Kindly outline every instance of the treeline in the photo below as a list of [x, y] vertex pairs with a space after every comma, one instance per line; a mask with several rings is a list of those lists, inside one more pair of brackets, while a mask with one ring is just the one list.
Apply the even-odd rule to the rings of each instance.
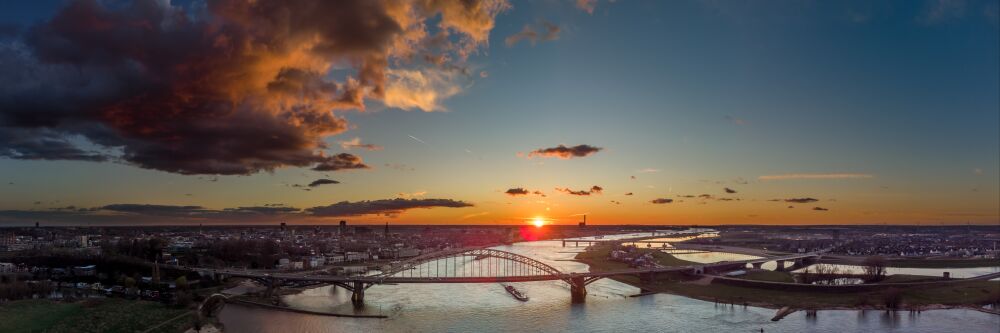
[[270, 268], [274, 267], [278, 259], [282, 249], [278, 243], [272, 240], [253, 240], [231, 239], [214, 242], [208, 246], [203, 255], [197, 259], [197, 265], [214, 266], [237, 265], [243, 265], [253, 268]]
[[51, 281], [40, 281], [29, 283], [19, 279], [15, 276], [11, 275], [0, 276], [0, 301], [6, 301], [30, 298], [36, 294], [45, 295], [51, 292], [55, 287]]
[[106, 254], [113, 254], [129, 256], [143, 259], [152, 262], [163, 262], [162, 257], [163, 249], [169, 245], [169, 241], [158, 238], [150, 238], [148, 239], [133, 239], [129, 241], [121, 241], [114, 243], [107, 242], [102, 245], [102, 252]]

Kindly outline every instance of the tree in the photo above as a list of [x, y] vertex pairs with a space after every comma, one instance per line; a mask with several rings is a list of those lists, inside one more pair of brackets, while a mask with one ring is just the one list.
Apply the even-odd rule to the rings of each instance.
[[884, 257], [878, 256], [872, 256], [866, 258], [862, 263], [866, 280], [871, 281], [880, 281], [885, 277], [886, 273], [887, 261]]
[[124, 286], [127, 288], [131, 288], [135, 286], [136, 282], [136, 280], [131, 277], [125, 277], [124, 280]]
[[185, 275], [180, 277], [178, 277], [175, 281], [176, 288], [179, 290], [187, 290], [189, 286]]
[[884, 304], [887, 309], [896, 309], [901, 305], [902, 301], [902, 293], [899, 289], [895, 288], [889, 288], [884, 291], [882, 295]]
[[175, 304], [179, 306], [185, 307], [191, 304], [193, 300], [193, 296], [189, 292], [183, 291], [179, 291], [174, 295], [176, 295], [175, 300]]
[[838, 273], [839, 275], [839, 270], [836, 266], [830, 265], [821, 264], [815, 266], [816, 280], [820, 282], [818, 283], [831, 285], [838, 283], [837, 278]]

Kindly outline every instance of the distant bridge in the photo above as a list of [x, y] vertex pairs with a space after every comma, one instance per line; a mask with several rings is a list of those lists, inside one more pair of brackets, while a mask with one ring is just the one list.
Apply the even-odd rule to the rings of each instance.
[[657, 273], [682, 272], [700, 274], [745, 268], [748, 263], [757, 267], [757, 262], [774, 261], [804, 260], [819, 256], [814, 254], [803, 254], [769, 258], [698, 265], [640, 268], [612, 271], [571, 273], [563, 272], [543, 262], [518, 254], [501, 250], [482, 248], [466, 248], [442, 251], [419, 256], [389, 267], [382, 274], [367, 276], [344, 276], [316, 275], [223, 269], [173, 267], [179, 269], [186, 269], [215, 275], [219, 277], [245, 277], [263, 282], [268, 288], [269, 295], [278, 285], [287, 282], [306, 282], [329, 283], [352, 291], [352, 301], [357, 307], [363, 304], [365, 290], [377, 284], [432, 283], [486, 283], [548, 281], [562, 280], [570, 286], [572, 303], [585, 302], [586, 286], [602, 278], [625, 275], [634, 275], [645, 281], [652, 281]]
[[596, 238], [589, 239], [581, 238], [565, 238], [560, 240], [562, 243], [562, 247], [566, 247], [568, 243], [579, 247], [581, 243], [586, 245], [605, 244], [630, 243], [644, 243], [651, 244], [676, 243], [676, 240], [657, 240], [666, 237], [679, 237], [688, 236], [694, 234], [700, 234], [703, 232], [672, 232], [654, 231], [648, 236], [635, 237], [626, 239], [614, 238], [610, 239]]

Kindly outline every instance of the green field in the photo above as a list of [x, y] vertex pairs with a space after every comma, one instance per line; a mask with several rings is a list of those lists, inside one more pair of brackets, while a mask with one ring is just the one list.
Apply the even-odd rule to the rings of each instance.
[[760, 281], [779, 282], [784, 282], [791, 283], [795, 282], [794, 278], [791, 273], [765, 270], [757, 270], [755, 271], [751, 271], [744, 275], [735, 277], [737, 278]]
[[890, 260], [888, 266], [892, 267], [909, 268], [967, 268], [1000, 266], [1000, 259], [901, 259], [897, 260]]
[[[189, 310], [164, 305], [160, 303], [109, 298], [105, 299], [88, 300], [70, 303], [41, 300], [24, 300], [11, 302], [0, 306], [0, 332], [130, 332], [142, 331], [183, 314]], [[178, 332], [183, 330], [192, 320], [185, 318], [181, 318], [155, 331], [158, 332]]]
[[913, 282], [932, 281], [939, 280], [943, 280], [943, 277], [929, 276], [919, 275], [897, 274], [888, 276], [880, 282], [883, 283], [892, 283]]

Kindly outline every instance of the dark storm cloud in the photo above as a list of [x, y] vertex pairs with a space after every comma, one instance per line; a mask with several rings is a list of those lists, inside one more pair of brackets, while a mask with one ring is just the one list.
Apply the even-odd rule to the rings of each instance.
[[65, 138], [53, 132], [45, 130], [5, 129], [0, 128], [0, 157], [5, 158], [27, 160], [74, 160], [99, 162], [109, 160], [109, 156], [101, 153], [82, 150]]
[[21, 26], [12, 23], [4, 22], [0, 22], [0, 40], [5, 38], [16, 37], [22, 31]]
[[329, 184], [340, 184], [340, 182], [335, 180], [327, 179], [318, 179], [307, 185], [310, 187], [316, 187]]
[[46, 210], [6, 210], [0, 211], [0, 221], [11, 222], [25, 222], [38, 221], [62, 223], [134, 223], [138, 221], [152, 221], [156, 222], [171, 221], [181, 222], [191, 220], [227, 223], [234, 223], [251, 222], [255, 219], [274, 217], [290, 217], [301, 216], [300, 209], [286, 206], [274, 206], [268, 205], [218, 209], [210, 209], [199, 206], [191, 205], [124, 204], [111, 204], [102, 206], [89, 208], [72, 206], [53, 208]]
[[[323, 154], [325, 137], [346, 131], [348, 122], [331, 111], [349, 109], [364, 110], [364, 100], [377, 100], [390, 107], [436, 111], [439, 99], [455, 94], [455, 79], [430, 72], [439, 69], [422, 67], [394, 68], [389, 67], [420, 52], [447, 54], [460, 61], [486, 44], [497, 14], [511, 7], [504, 1], [420, 1], [416, 2], [296, 0], [217, 0], [192, 10], [160, 0], [139, 0], [111, 5], [95, 0], [68, 1], [53, 17], [27, 29], [12, 41], [0, 41], [0, 158], [108, 160], [107, 156], [83, 151], [75, 139], [92, 145], [115, 149], [116, 159], [136, 166], [182, 174], [249, 174], [289, 166], [338, 165]], [[454, 39], [445, 44], [430, 44], [426, 27], [437, 25], [443, 34]], [[346, 75], [334, 79], [327, 75], [331, 67], [347, 67]], [[445, 96], [420, 101], [419, 96]], [[421, 81], [413, 77], [436, 78]]]
[[220, 211], [213, 212], [214, 214], [223, 215], [229, 215], [229, 217], [234, 217], [240, 215], [279, 215], [299, 212], [301, 210], [293, 207], [279, 206], [272, 206], [267, 205], [263, 206], [256, 206], [232, 208], [227, 208]]
[[376, 214], [381, 215], [397, 215], [409, 209], [443, 207], [452, 208], [473, 207], [471, 203], [449, 199], [406, 199], [399, 198], [395, 199], [386, 199], [366, 201], [351, 202], [345, 201], [326, 206], [319, 206], [306, 209], [307, 212], [315, 216], [347, 216], [370, 215]]
[[653, 200], [652, 199], [651, 203], [656, 204], [667, 204], [672, 203], [675, 201], [673, 199], [667, 198], [658, 198]]
[[172, 217], [187, 218], [216, 219], [230, 219], [250, 216], [273, 215], [278, 215], [298, 212], [300, 209], [291, 207], [279, 206], [255, 206], [231, 208], [225, 208], [220, 210], [210, 209], [199, 206], [190, 205], [184, 206], [147, 204], [113, 204], [100, 207], [94, 209], [94, 211], [100, 210], [146, 216]]
[[588, 196], [592, 194], [601, 194], [603, 190], [601, 186], [593, 185], [590, 189], [586, 190], [579, 190], [575, 191], [567, 188], [555, 188], [556, 191], [563, 192], [571, 195], [584, 196]]
[[810, 203], [819, 201], [820, 200], [814, 198], [808, 197], [804, 198], [796, 198], [784, 199], [785, 202], [794, 203]]
[[584, 157], [596, 153], [604, 148], [600, 148], [584, 144], [571, 147], [568, 147], [564, 145], [559, 145], [556, 147], [537, 149], [528, 153], [528, 157], [554, 157], [562, 159], [568, 159], [578, 157]]
[[357, 169], [367, 169], [371, 167], [363, 163], [361, 157], [347, 153], [341, 153], [336, 155], [335, 155], [328, 158], [324, 161], [314, 167], [312, 170], [319, 171], [331, 171]]
[[724, 189], [725, 192], [730, 194], [737, 193], [737, 191], [733, 189], [727, 187], [725, 188]]
[[201, 206], [188, 205], [188, 206], [163, 205], [147, 204], [112, 204], [99, 207], [102, 210], [126, 213], [132, 213], [144, 215], [169, 216], [178, 216], [200, 214], [210, 211]]

